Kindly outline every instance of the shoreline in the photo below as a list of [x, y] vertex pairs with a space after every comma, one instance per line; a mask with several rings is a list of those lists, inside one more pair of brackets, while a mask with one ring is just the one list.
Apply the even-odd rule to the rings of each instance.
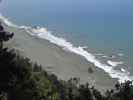
[[98, 59], [97, 60], [97, 56], [96, 56], [92, 53], [84, 49], [86, 48], [79, 46], [78, 47], [73, 45], [72, 43], [68, 41], [64, 38], [58, 37], [54, 35], [49, 31], [48, 32], [47, 28], [37, 26], [34, 28], [30, 26], [19, 26], [13, 23], [6, 18], [1, 15], [0, 14], [0, 18], [4, 24], [5, 23], [7, 26], [21, 30], [25, 30], [23, 31], [27, 33], [27, 34], [36, 38], [39, 38], [39, 40], [41, 39], [46, 40], [50, 43], [56, 45], [54, 46], [58, 46], [59, 48], [63, 49], [64, 52], [64, 49], [75, 54], [80, 56], [81, 57], [82, 57], [88, 61], [88, 62], [93, 63], [95, 67], [102, 69], [104, 72], [108, 73], [109, 76], [114, 79], [118, 79], [119, 83], [124, 82], [127, 80], [131, 80], [129, 81], [133, 80], [133, 76], [131, 76], [130, 72], [124, 69], [124, 71], [121, 69], [117, 70], [116, 68], [115, 70], [114, 64], [118, 67], [120, 63], [120, 61], [114, 61], [112, 62], [111, 60], [111, 64], [106, 61], [105, 62]]
[[[62, 48], [54, 44], [53, 44], [46, 40], [30, 36], [25, 30], [22, 30], [5, 25], [5, 29], [15, 33], [14, 39], [9, 43], [6, 43], [12, 45], [14, 48], [19, 50], [21, 54], [31, 59], [32, 61], [42, 65], [43, 69], [58, 76], [58, 78], [64, 80], [68, 80], [75, 77], [78, 78], [80, 78], [80, 83], [83, 84], [87, 82], [88, 82], [92, 85], [93, 85], [101, 91], [105, 91], [107, 89], [112, 89], [117, 81], [117, 79], [113, 79], [106, 73], [103, 70], [96, 67], [92, 64], [87, 61], [86, 59], [81, 56], [68, 51], [63, 50]], [[87, 69], [91, 67], [94, 72], [93, 73], [89, 73]]]

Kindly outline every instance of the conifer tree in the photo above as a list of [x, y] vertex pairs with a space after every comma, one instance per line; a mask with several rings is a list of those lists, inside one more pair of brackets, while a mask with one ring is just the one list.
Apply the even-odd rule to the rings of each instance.
[[14, 33], [11, 33], [4, 30], [4, 28], [0, 22], [0, 49], [4, 48], [3, 47], [3, 42], [5, 42], [12, 38], [14, 35]]

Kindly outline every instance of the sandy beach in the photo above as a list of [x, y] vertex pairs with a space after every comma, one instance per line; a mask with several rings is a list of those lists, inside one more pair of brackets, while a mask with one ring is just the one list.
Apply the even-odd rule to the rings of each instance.
[[[88, 82], [93, 85], [100, 90], [109, 89], [114, 87], [114, 83], [118, 82], [117, 81], [116, 79], [113, 79], [109, 77], [109, 75], [102, 70], [96, 67], [92, 64], [87, 61], [82, 57], [73, 53], [64, 50], [56, 45], [53, 44], [46, 40], [37, 38], [29, 35], [25, 30], [11, 27], [4, 25], [6, 30], [16, 33], [13, 39], [9, 42], [5, 44], [7, 44], [12, 47], [20, 51], [20, 53], [27, 57], [29, 57], [32, 61], [42, 65], [44, 69], [51, 73], [53, 73], [59, 77], [60, 79], [67, 80], [73, 77], [81, 78], [80, 79], [80, 84]], [[94, 72], [93, 73], [89, 73], [88, 70], [88, 68], [92, 68]]]

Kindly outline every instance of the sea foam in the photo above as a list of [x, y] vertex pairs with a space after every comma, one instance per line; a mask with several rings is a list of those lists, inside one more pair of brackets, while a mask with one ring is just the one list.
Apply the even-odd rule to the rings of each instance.
[[0, 20], [1, 20], [7, 25], [12, 27], [19, 28], [19, 27], [20, 26], [16, 25], [10, 21], [9, 22], [8, 18], [3, 17], [1, 13], [0, 15]]
[[107, 63], [112, 66], [115, 67], [119, 65], [122, 65], [124, 63], [121, 61], [118, 62], [109, 60], [108, 59]]
[[62, 48], [74, 53], [83, 57], [89, 62], [93, 63], [95, 66], [99, 68], [104, 70], [104, 71], [110, 75], [110, 77], [115, 78], [117, 78], [119, 82], [125, 82], [127, 80], [133, 80], [133, 76], [132, 75], [131, 77], [129, 71], [127, 74], [126, 70], [118, 70], [112, 69], [114, 68], [110, 65], [105, 64], [101, 62], [97, 59], [96, 58], [93, 54], [88, 52], [88, 51], [85, 50], [85, 48], [78, 46], [80, 47], [75, 47], [72, 43], [67, 41], [66, 39], [59, 37], [58, 37], [54, 35], [49, 31], [45, 28], [41, 27], [34, 28], [27, 26], [21, 26], [15, 25], [15, 24], [11, 22], [6, 18], [1, 15], [0, 14], [0, 19], [7, 25], [11, 27], [13, 27], [26, 30], [30, 35], [35, 36], [39, 38], [41, 38], [49, 41], [50, 42], [59, 46], [62, 47]]

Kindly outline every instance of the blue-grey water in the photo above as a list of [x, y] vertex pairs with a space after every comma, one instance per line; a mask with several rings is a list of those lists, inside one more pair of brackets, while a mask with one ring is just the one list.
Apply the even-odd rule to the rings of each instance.
[[58, 36], [66, 38], [67, 40], [72, 42], [73, 44], [83, 46], [87, 46], [89, 50], [94, 52], [95, 53], [103, 53], [108, 56], [112, 56], [113, 55], [118, 56], [119, 53], [125, 54], [121, 57], [116, 57], [117, 60], [122, 60], [124, 63], [123, 67], [132, 73], [133, 71], [133, 61], [132, 63], [133, 55], [133, 44], [132, 46], [133, 40], [133, 1], [131, 0], [3, 0], [0, 5], [0, 13], [1, 13], [6, 17], [13, 22], [18, 24], [19, 25], [43, 26], [49, 28], [47, 29], [51, 31]]

